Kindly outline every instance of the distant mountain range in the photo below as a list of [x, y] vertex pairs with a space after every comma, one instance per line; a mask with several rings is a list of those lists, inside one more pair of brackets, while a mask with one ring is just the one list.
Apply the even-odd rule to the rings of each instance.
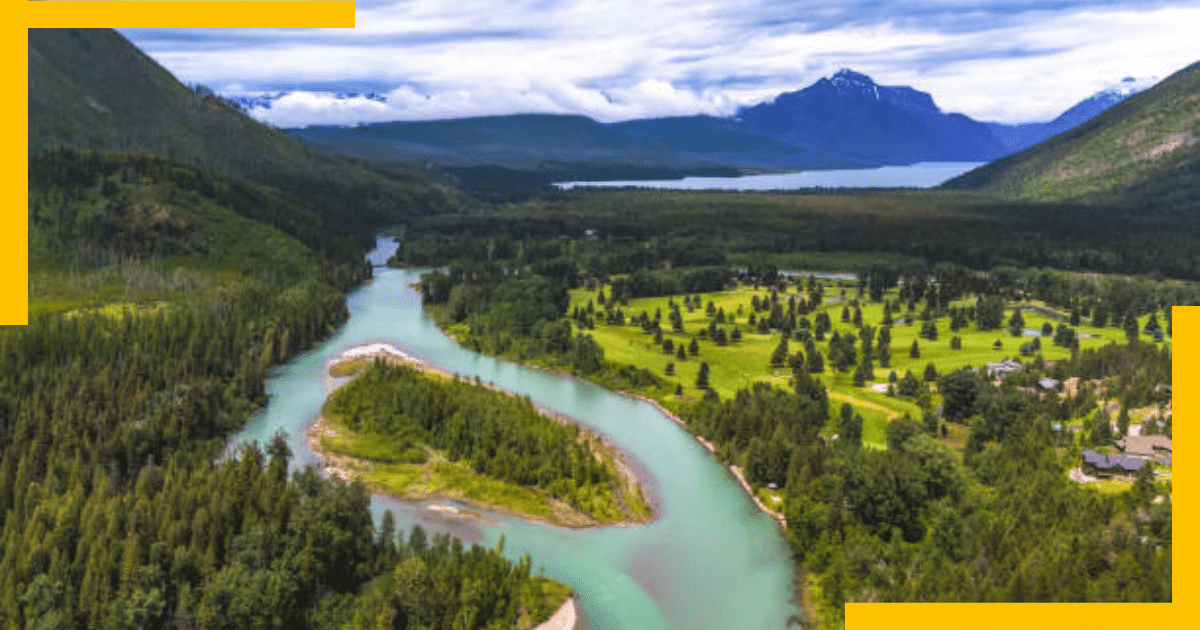
[[[434, 162], [449, 166], [493, 165], [538, 170], [543, 163], [593, 163], [681, 171], [718, 168], [777, 170], [857, 168], [928, 161], [987, 161], [1019, 151], [1088, 120], [1136, 92], [1137, 83], [1131, 79], [1080, 102], [1052, 121], [1019, 125], [976, 121], [962, 114], [942, 112], [930, 94], [907, 86], [884, 86], [853, 70], [843, 70], [800, 90], [784, 93], [767, 102], [742, 109], [728, 119], [704, 115], [643, 119], [604, 124], [580, 115], [526, 114], [412, 122], [373, 123], [354, 126], [312, 126], [287, 131], [326, 150], [363, 157], [404, 162]], [[287, 92], [232, 98], [243, 109], [268, 108]], [[359, 98], [387, 101], [380, 93], [335, 94], [340, 99]]]
[[749, 129], [739, 123], [709, 116], [677, 117], [603, 124], [582, 115], [522, 114], [433, 121], [371, 123], [354, 127], [318, 126], [285, 130], [325, 150], [369, 158], [402, 161], [416, 159], [432, 161], [446, 166], [493, 165], [536, 169], [548, 162], [631, 165], [651, 169], [672, 169], [685, 171], [723, 167], [793, 169], [872, 166], [870, 161], [788, 143]]
[[1125, 77], [1119, 86], [1098, 92], [1074, 105], [1052, 121], [1040, 123], [1016, 124], [986, 123], [994, 135], [1007, 149], [1006, 153], [1016, 152], [1034, 145], [1041, 141], [1085, 122], [1141, 90], [1140, 82], [1132, 77]]

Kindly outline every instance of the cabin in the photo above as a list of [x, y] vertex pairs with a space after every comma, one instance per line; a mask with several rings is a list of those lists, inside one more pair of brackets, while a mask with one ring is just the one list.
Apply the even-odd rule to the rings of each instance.
[[1060, 384], [1059, 380], [1048, 377], [1040, 378], [1037, 383], [1039, 388], [1046, 391], [1057, 391]]
[[1149, 460], [1143, 458], [1126, 455], [1105, 455], [1089, 449], [1083, 452], [1081, 467], [1087, 474], [1095, 476], [1129, 475], [1135, 473], [1144, 466], [1148, 465]]
[[990, 378], [1001, 378], [1009, 373], [1023, 369], [1023, 364], [1015, 360], [1007, 359], [1003, 361], [994, 363], [987, 363], [985, 366], [985, 374]]

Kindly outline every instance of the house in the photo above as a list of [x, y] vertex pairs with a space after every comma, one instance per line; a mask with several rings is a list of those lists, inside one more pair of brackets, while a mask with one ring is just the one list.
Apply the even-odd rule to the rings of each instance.
[[1001, 378], [1009, 373], [1023, 369], [1024, 366], [1018, 361], [1009, 359], [995, 363], [987, 363], [985, 366], [985, 374], [990, 378]]
[[1144, 466], [1148, 464], [1148, 460], [1143, 458], [1125, 455], [1104, 455], [1090, 449], [1083, 451], [1081, 468], [1090, 475], [1128, 475], [1138, 471]]
[[1040, 388], [1047, 391], [1055, 391], [1059, 388], [1060, 382], [1056, 379], [1048, 377], [1040, 378], [1037, 383]]
[[1159, 454], [1172, 454], [1172, 441], [1169, 437], [1162, 435], [1139, 435], [1123, 437], [1113, 444], [1124, 454], [1138, 457], [1151, 458]]

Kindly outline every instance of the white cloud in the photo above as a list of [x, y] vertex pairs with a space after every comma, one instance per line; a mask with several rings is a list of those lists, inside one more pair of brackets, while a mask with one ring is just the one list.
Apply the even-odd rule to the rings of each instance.
[[718, 91], [697, 92], [678, 88], [665, 81], [646, 79], [630, 87], [605, 90], [580, 88], [568, 82], [543, 80], [529, 82], [507, 81], [474, 89], [448, 89], [427, 95], [405, 85], [386, 94], [386, 103], [362, 97], [341, 99], [328, 92], [293, 92], [273, 102], [271, 107], [256, 109], [251, 112], [256, 118], [280, 127], [296, 127], [314, 124], [346, 124], [403, 120], [427, 120], [492, 115], [498, 113], [544, 113], [581, 114], [605, 122], [664, 115], [688, 115], [703, 111], [721, 115], [733, 113], [737, 106]]
[[942, 108], [985, 120], [1043, 120], [1126, 75], [1163, 77], [1200, 57], [1200, 41], [1188, 26], [1200, 24], [1200, 9], [1194, 2], [1172, 5], [1159, 2], [1147, 9], [1101, 7], [1121, 2], [1058, 4], [1053, 11], [976, 0], [968, 7], [939, 0], [911, 2], [818, 2], [814, 0], [761, 0], [755, 5], [677, 0], [513, 0], [503, 3], [487, 0], [411, 0], [360, 6], [355, 29], [296, 31], [191, 31], [192, 39], [168, 31], [128, 31], [131, 38], [186, 81], [204, 83], [218, 90], [285, 89], [289, 86], [355, 84], [398, 86], [386, 104], [340, 101], [319, 95], [300, 96], [261, 115], [275, 124], [441, 118], [534, 111], [585, 114], [604, 121], [651, 116], [700, 113], [723, 115], [784, 91], [797, 89], [842, 67], [853, 67], [886, 84], [907, 84], [932, 93]]

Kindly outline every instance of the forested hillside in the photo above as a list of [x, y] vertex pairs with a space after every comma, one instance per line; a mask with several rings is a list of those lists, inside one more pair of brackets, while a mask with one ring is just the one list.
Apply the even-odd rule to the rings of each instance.
[[443, 211], [458, 204], [459, 193], [416, 172], [360, 162], [323, 153], [276, 129], [258, 123], [231, 104], [201, 86], [190, 89], [112, 29], [30, 29], [29, 34], [29, 148], [31, 155], [64, 148], [83, 148], [154, 154], [194, 167], [214, 171], [274, 187], [315, 214], [325, 230], [352, 234], [363, 243], [372, 237], [372, 228], [419, 214]]
[[[29, 326], [0, 328], [0, 625], [7, 627], [218, 628], [353, 627], [366, 613], [433, 622], [472, 609], [476, 626], [530, 624], [565, 598], [565, 592], [510, 566], [496, 551], [465, 550], [444, 540], [427, 549], [418, 531], [406, 546], [387, 523], [376, 533], [364, 486], [320, 479], [313, 471], [289, 474], [287, 447], [282, 439], [220, 459], [225, 440], [265, 399], [266, 370], [331, 333], [347, 316], [342, 291], [369, 274], [355, 245], [312, 229], [313, 217], [270, 190], [151, 156], [60, 151], [33, 159], [30, 184], [31, 316]], [[428, 600], [418, 603], [358, 589], [375, 575], [395, 573], [429, 588]], [[494, 587], [460, 594], [458, 576], [486, 570], [505, 576]]]
[[[226, 438], [266, 401], [264, 383], [267, 370], [327, 336], [348, 317], [343, 292], [370, 275], [359, 242], [383, 221], [434, 210], [454, 196], [417, 177], [367, 169], [316, 153], [246, 118], [212, 97], [189, 90], [111, 31], [31, 31], [29, 224], [31, 314], [28, 326], [0, 327], [0, 628], [353, 628], [369, 617], [399, 627], [438, 626], [466, 611], [467, 627], [529, 627], [568, 595], [565, 589], [529, 575], [528, 562], [514, 566], [499, 553], [397, 532], [390, 514], [376, 531], [364, 486], [323, 479], [312, 470], [292, 473], [285, 439], [224, 454]], [[423, 601], [402, 600], [378, 590], [392, 579], [420, 584]], [[487, 586], [462, 592], [467, 583]]]
[[1196, 167], [1200, 154], [1200, 64], [1193, 64], [1149, 89], [1132, 96], [1089, 121], [1016, 154], [995, 161], [951, 180], [943, 186], [952, 189], [968, 189], [1007, 198], [1050, 201], [1082, 200], [1129, 205], [1158, 214], [1168, 213], [1194, 220], [1194, 200], [1197, 189]]

